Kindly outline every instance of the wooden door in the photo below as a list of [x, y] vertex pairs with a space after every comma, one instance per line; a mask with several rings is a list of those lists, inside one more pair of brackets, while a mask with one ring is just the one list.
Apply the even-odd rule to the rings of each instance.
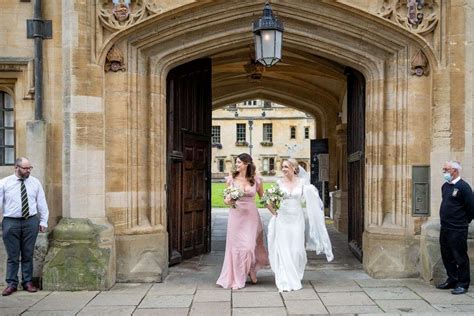
[[199, 59], [177, 67], [170, 71], [167, 78], [167, 207], [169, 242], [169, 251], [170, 265], [178, 263], [185, 259], [210, 251], [210, 225], [211, 221], [210, 192], [211, 110], [212, 105], [211, 84], [211, 59]]
[[362, 245], [362, 237], [364, 229], [364, 198], [365, 152], [365, 79], [361, 73], [353, 69], [348, 68], [346, 72], [347, 76], [347, 83], [348, 133], [347, 153], [348, 167], [348, 235], [349, 247], [356, 257], [361, 261], [363, 256]]

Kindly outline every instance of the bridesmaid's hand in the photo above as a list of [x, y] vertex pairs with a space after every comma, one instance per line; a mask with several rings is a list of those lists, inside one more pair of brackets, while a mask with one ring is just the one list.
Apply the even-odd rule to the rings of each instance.
[[233, 200], [228, 196], [224, 199], [224, 202], [225, 204], [230, 206], [235, 205], [235, 201]]

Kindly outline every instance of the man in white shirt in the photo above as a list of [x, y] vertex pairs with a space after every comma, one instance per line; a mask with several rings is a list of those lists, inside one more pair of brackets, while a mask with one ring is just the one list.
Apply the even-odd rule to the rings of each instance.
[[0, 180], [0, 200], [3, 211], [3, 220], [2, 224], [3, 234], [3, 240], [8, 257], [7, 262], [6, 280], [7, 286], [2, 293], [3, 296], [8, 296], [17, 290], [18, 284], [18, 273], [20, 258], [21, 256], [22, 284], [23, 289], [29, 292], [36, 292], [37, 288], [32, 284], [33, 264], [33, 258], [34, 248], [38, 232], [46, 232], [49, 212], [42, 186], [38, 179], [29, 175], [33, 168], [29, 160], [24, 157], [16, 158], [15, 165], [14, 174]]

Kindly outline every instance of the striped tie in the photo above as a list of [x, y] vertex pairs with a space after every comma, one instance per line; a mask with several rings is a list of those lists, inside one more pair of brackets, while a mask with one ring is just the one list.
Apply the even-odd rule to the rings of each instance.
[[24, 180], [26, 179], [19, 179], [19, 180], [21, 183], [21, 194], [22, 212], [22, 217], [24, 218], [28, 218], [29, 216], [29, 211], [28, 198], [25, 183], [24, 185]]

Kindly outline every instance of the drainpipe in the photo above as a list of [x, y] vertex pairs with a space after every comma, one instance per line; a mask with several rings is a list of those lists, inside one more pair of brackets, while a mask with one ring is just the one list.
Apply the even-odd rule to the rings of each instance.
[[35, 51], [34, 63], [35, 75], [34, 73], [35, 85], [35, 120], [39, 121], [43, 119], [43, 46], [43, 39], [48, 39], [52, 38], [52, 20], [43, 20], [42, 15], [42, 0], [35, 0], [34, 7], [34, 18], [31, 20], [27, 20], [27, 38], [34, 38], [34, 53]]
[[[42, 34], [34, 34], [34, 43], [35, 59], [34, 63], [35, 67], [35, 120], [43, 120], [43, 103], [43, 52], [43, 38]], [[34, 20], [42, 23], [42, 5], [41, 0], [35, 0], [34, 7]]]

